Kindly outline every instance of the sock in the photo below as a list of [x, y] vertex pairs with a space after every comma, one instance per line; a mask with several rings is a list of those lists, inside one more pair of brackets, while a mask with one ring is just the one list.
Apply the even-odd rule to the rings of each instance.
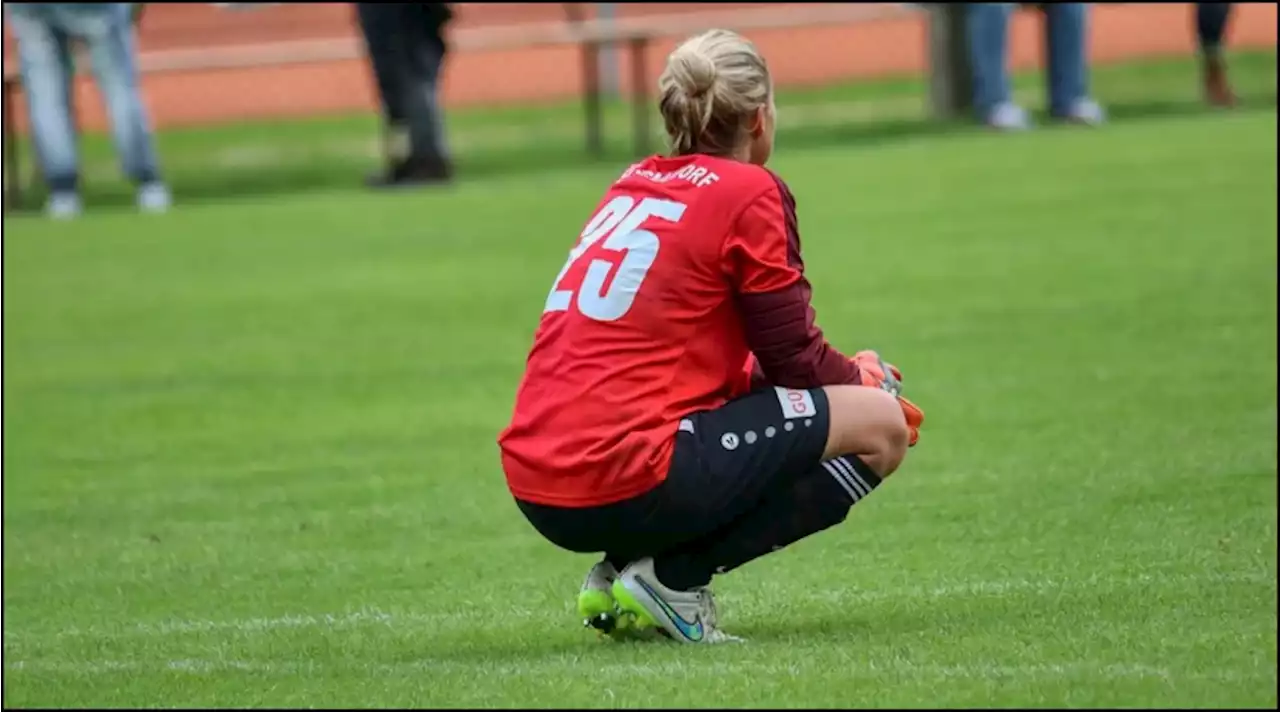
[[788, 483], [785, 488], [768, 493], [756, 507], [724, 528], [704, 538], [655, 559], [655, 572], [660, 582], [669, 589], [684, 590], [707, 585], [715, 574], [725, 573], [755, 559], [773, 552], [844, 521], [853, 505], [870, 494], [881, 482], [880, 478], [856, 456], [843, 456], [823, 463], [820, 467]]
[[630, 562], [627, 558], [619, 556], [619, 555], [606, 553], [603, 560], [613, 566], [620, 573]]

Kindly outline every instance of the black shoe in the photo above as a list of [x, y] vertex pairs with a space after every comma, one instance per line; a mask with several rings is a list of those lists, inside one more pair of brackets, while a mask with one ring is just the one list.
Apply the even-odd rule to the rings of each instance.
[[367, 177], [366, 182], [370, 187], [379, 188], [404, 187], [449, 183], [452, 178], [452, 166], [448, 161], [440, 159], [411, 159], [391, 165], [385, 172]]

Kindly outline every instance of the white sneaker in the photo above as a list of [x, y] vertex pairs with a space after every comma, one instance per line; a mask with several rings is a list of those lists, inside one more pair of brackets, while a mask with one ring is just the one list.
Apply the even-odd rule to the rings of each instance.
[[82, 210], [82, 205], [79, 195], [73, 192], [60, 192], [51, 194], [46, 201], [45, 211], [47, 216], [53, 219], [69, 219], [79, 216]]
[[739, 642], [743, 640], [719, 630], [715, 597], [709, 588], [701, 587], [686, 591], [673, 590], [661, 584], [656, 577], [652, 558], [644, 558], [627, 566], [613, 583], [613, 597], [620, 611], [634, 616], [637, 624], [642, 627], [654, 627], [664, 631], [667, 636], [681, 643], [701, 644], [731, 642]]
[[170, 208], [172, 201], [171, 195], [167, 187], [163, 183], [153, 182], [139, 186], [136, 195], [136, 204], [140, 211], [148, 213], [164, 213]]
[[1105, 112], [1099, 103], [1092, 99], [1084, 98], [1076, 101], [1072, 104], [1064, 118], [1075, 123], [1091, 126], [1097, 126], [1105, 122]]
[[1029, 129], [1031, 125], [1030, 119], [1025, 109], [1011, 102], [1004, 102], [993, 107], [987, 116], [986, 122], [989, 127], [1004, 131], [1017, 131]]

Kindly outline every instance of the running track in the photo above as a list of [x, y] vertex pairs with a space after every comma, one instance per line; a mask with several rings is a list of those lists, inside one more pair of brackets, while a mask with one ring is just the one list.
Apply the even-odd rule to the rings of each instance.
[[[250, 118], [276, 118], [375, 110], [376, 103], [367, 65], [360, 60], [290, 67], [156, 74], [143, 79], [155, 123], [160, 126], [203, 124]], [[922, 18], [908, 17], [850, 25], [755, 32], [752, 37], [769, 58], [779, 84], [792, 86], [925, 71], [925, 27]], [[222, 10], [203, 4], [152, 4], [148, 9], [139, 35], [142, 51], [351, 36], [357, 33], [347, 4], [294, 4], [244, 12]], [[574, 97], [580, 85], [580, 61], [575, 46], [529, 50], [452, 55], [444, 79], [444, 102], [450, 106], [554, 100]], [[1189, 4], [1184, 3], [1146, 5], [1093, 5], [1090, 44], [1094, 61], [1103, 62], [1145, 56], [1189, 54], [1195, 50]], [[564, 8], [561, 4], [458, 3], [459, 26], [481, 26], [564, 19]], [[1275, 47], [1277, 30], [1277, 5], [1240, 3], [1233, 19], [1229, 41], [1232, 47]], [[1016, 67], [1037, 66], [1040, 55], [1040, 19], [1035, 12], [1018, 13], [1012, 32], [1012, 60]], [[104, 114], [91, 81], [82, 78], [76, 90], [83, 126], [97, 128], [104, 126]], [[715, 4], [619, 4], [620, 11], [627, 15], [710, 10]], [[663, 58], [675, 42], [655, 42], [646, 72], [655, 81]], [[6, 31], [4, 45], [6, 64], [12, 56], [13, 45]], [[621, 68], [624, 91], [630, 70], [624, 53]], [[25, 120], [25, 108], [18, 106], [18, 122]]]

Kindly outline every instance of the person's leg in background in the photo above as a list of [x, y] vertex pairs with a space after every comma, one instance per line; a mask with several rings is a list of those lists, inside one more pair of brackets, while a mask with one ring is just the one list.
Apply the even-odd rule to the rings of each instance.
[[1236, 98], [1228, 81], [1225, 63], [1222, 53], [1222, 43], [1233, 3], [1202, 2], [1195, 4], [1195, 20], [1198, 45], [1201, 56], [1203, 89], [1207, 101], [1214, 106], [1229, 107], [1236, 105]]
[[82, 39], [86, 45], [97, 84], [105, 102], [110, 120], [113, 138], [123, 172], [137, 185], [137, 204], [140, 209], [150, 212], [161, 212], [168, 209], [171, 199], [169, 191], [162, 180], [148, 114], [141, 94], [136, 59], [137, 53], [131, 3], [111, 3], [100, 6], [89, 6], [92, 10], [67, 10], [63, 19], [67, 31]]
[[1008, 33], [1010, 16], [1014, 8], [1014, 3], [968, 3], [965, 18], [973, 82], [973, 102], [979, 120], [997, 129], [1022, 129], [1030, 126], [1026, 111], [1012, 101], [1008, 68]]
[[1046, 26], [1045, 34], [1048, 60], [1048, 81], [1050, 113], [1053, 117], [1088, 124], [1099, 124], [1105, 119], [1102, 109], [1089, 95], [1088, 79], [1087, 32], [1088, 7], [1086, 3], [1044, 3]]
[[396, 3], [390, 4], [358, 3], [357, 14], [369, 51], [388, 127], [387, 153], [390, 165], [384, 174], [375, 177], [371, 182], [374, 186], [391, 186], [442, 182], [448, 180], [452, 171], [444, 141], [441, 114], [437, 100], [439, 75], [445, 52], [442, 30], [449, 17], [448, 7], [437, 3]]
[[18, 44], [20, 70], [27, 101], [31, 134], [42, 174], [50, 193], [45, 211], [52, 217], [72, 217], [80, 212], [78, 148], [77, 139], [68, 101], [72, 82], [69, 40], [55, 25], [51, 14], [45, 6], [10, 3], [3, 8]]
[[409, 143], [402, 87], [404, 74], [400, 65], [396, 44], [400, 14], [398, 5], [375, 3], [355, 3], [356, 15], [372, 69], [382, 111], [384, 158], [387, 164], [382, 171], [370, 177], [368, 181], [372, 186], [395, 182], [396, 176], [403, 171], [403, 165], [409, 154]]
[[413, 29], [406, 35], [405, 56], [406, 80], [402, 88], [405, 93], [403, 100], [409, 128], [411, 174], [417, 179], [427, 181], [444, 181], [452, 177], [452, 166], [445, 139], [442, 110], [439, 101], [439, 81], [447, 50], [443, 29], [450, 17], [448, 7], [442, 3], [420, 3], [409, 6], [412, 17], [406, 19], [406, 26]]

